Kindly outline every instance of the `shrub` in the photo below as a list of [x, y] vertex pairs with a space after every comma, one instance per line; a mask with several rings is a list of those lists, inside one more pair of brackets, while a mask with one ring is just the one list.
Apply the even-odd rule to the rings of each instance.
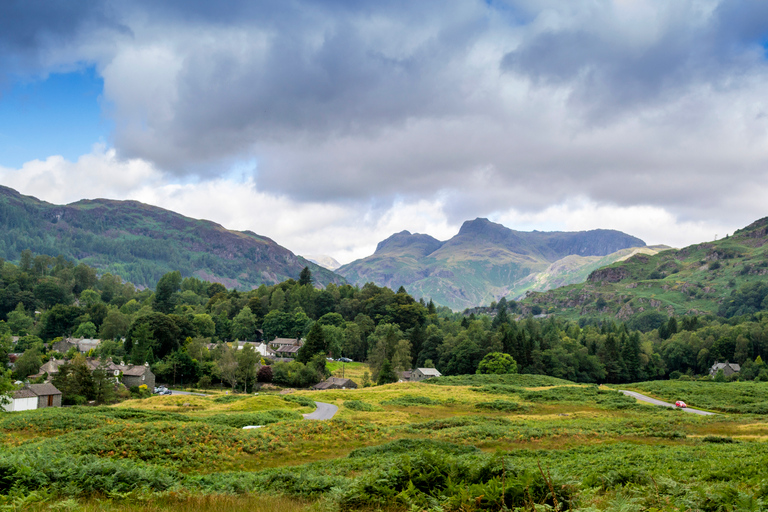
[[348, 400], [343, 402], [343, 406], [351, 410], [358, 411], [368, 412], [380, 410], [380, 409], [373, 405], [363, 401], [359, 400]]
[[380, 402], [383, 405], [406, 406], [438, 405], [442, 402], [427, 397], [416, 395], [406, 395], [404, 396]]
[[524, 409], [524, 407], [519, 404], [515, 402], [500, 400], [495, 400], [490, 402], [483, 402], [475, 404], [475, 408], [492, 410], [509, 412]]
[[302, 406], [307, 407], [315, 407], [315, 401], [308, 397], [299, 395], [284, 395], [283, 398], [285, 401], [297, 403]]
[[263, 383], [271, 383], [273, 378], [272, 367], [265, 365], [260, 368], [257, 374], [257, 381]]

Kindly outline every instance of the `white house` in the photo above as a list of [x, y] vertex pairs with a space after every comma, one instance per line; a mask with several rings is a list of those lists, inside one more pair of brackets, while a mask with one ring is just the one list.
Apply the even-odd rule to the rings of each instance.
[[29, 389], [27, 387], [14, 392], [11, 403], [3, 405], [3, 409], [8, 412], [13, 412], [37, 409], [38, 403], [38, 395]]

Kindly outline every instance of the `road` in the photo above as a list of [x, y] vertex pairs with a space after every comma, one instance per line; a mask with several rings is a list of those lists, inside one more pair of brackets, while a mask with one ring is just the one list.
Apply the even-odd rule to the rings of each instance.
[[209, 396], [207, 395], [202, 393], [190, 392], [178, 390], [171, 390], [173, 395], [184, 395], [205, 396]]
[[[674, 408], [674, 404], [669, 403], [646, 396], [636, 392], [624, 390], [620, 390], [623, 394], [654, 405], [667, 407]], [[704, 411], [699, 410], [688, 407], [680, 409], [686, 412], [701, 415], [714, 415], [715, 413]]]
[[317, 408], [315, 412], [308, 414], [303, 415], [305, 419], [312, 420], [328, 420], [332, 418], [336, 413], [338, 411], [338, 407], [332, 404], [320, 402], [315, 402]]

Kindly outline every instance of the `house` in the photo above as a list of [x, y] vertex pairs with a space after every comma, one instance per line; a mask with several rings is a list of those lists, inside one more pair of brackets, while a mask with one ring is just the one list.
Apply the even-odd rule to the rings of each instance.
[[356, 383], [350, 379], [333, 377], [328, 378], [328, 379], [313, 386], [313, 388], [318, 390], [337, 389], [355, 389], [358, 387]]
[[231, 345], [238, 350], [241, 350], [247, 346], [253, 347], [255, 351], [264, 357], [268, 357], [274, 355], [274, 350], [272, 349], [266, 344], [262, 342], [242, 341], [236, 341]]
[[301, 347], [294, 345], [284, 345], [274, 350], [274, 354], [284, 357], [296, 357], [297, 354]]
[[57, 389], [52, 383], [44, 383], [42, 384], [32, 384], [27, 387], [38, 397], [37, 404], [37, 408], [56, 407], [61, 407], [62, 401], [62, 392]]
[[149, 367], [148, 362], [143, 365], [117, 365], [117, 367], [122, 373], [122, 383], [128, 388], [135, 386], [146, 385], [151, 391], [155, 386], [155, 376]]
[[53, 379], [59, 372], [59, 367], [63, 364], [68, 362], [65, 360], [58, 360], [52, 357], [50, 360], [41, 366], [38, 373], [29, 377], [31, 379], [35, 379], [40, 377], [45, 374], [49, 375], [46, 380], [49, 381]]
[[301, 341], [297, 339], [289, 338], [276, 338], [268, 343], [271, 348], [277, 351], [280, 347], [287, 346], [301, 346]]
[[79, 338], [66, 338], [54, 344], [52, 349], [65, 355], [71, 347], [76, 347], [79, 352], [83, 353], [87, 353], [91, 350], [96, 348], [100, 345], [101, 341], [100, 339]]
[[717, 375], [718, 371], [722, 370], [725, 377], [728, 377], [736, 373], [740, 372], [740, 365], [735, 363], [730, 363], [726, 361], [725, 363], [721, 363], [717, 362], [710, 368], [710, 375], [713, 379]]
[[434, 368], [418, 368], [412, 371], [410, 381], [420, 381], [435, 377], [439, 377], [442, 375], [439, 371]]
[[8, 412], [13, 412], [29, 410], [33, 410], [37, 408], [38, 398], [36, 394], [27, 388], [23, 388], [14, 392], [11, 403], [3, 405], [3, 409]]
[[401, 372], [399, 381], [404, 382], [406, 382], [412, 380], [412, 375], [413, 371], [411, 370], [407, 370], [402, 372]]

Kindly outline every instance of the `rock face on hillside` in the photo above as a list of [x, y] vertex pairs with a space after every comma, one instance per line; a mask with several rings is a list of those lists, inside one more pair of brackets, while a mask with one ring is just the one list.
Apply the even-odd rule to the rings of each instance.
[[23, 249], [31, 249], [35, 254], [62, 255], [117, 275], [140, 286], [153, 287], [165, 272], [180, 270], [183, 276], [195, 276], [205, 280], [219, 282], [230, 288], [250, 289], [261, 284], [274, 284], [290, 278], [297, 279], [304, 266], [309, 266], [317, 283], [343, 282], [342, 278], [300, 257], [266, 237], [248, 231], [242, 232], [228, 230], [213, 222], [189, 218], [167, 210], [134, 201], [85, 200], [67, 205], [54, 205], [0, 186], [0, 229], [4, 230], [0, 244], [0, 257], [16, 261]]
[[[455, 310], [484, 305], [503, 296], [518, 297], [530, 289], [541, 289], [542, 283], [569, 283], [584, 280], [597, 263], [609, 264], [620, 258], [610, 259], [610, 255], [629, 248], [646, 246], [642, 240], [617, 231], [599, 230], [580, 232], [524, 232], [512, 230], [483, 218], [464, 222], [458, 234], [449, 240], [442, 242], [428, 235], [404, 231], [395, 234], [380, 243], [373, 255], [340, 267], [337, 272], [356, 285], [370, 282], [395, 289], [402, 285], [415, 296], [430, 298]], [[558, 276], [539, 280], [531, 277], [556, 267]], [[568, 264], [551, 267], [555, 262], [569, 257]]]

